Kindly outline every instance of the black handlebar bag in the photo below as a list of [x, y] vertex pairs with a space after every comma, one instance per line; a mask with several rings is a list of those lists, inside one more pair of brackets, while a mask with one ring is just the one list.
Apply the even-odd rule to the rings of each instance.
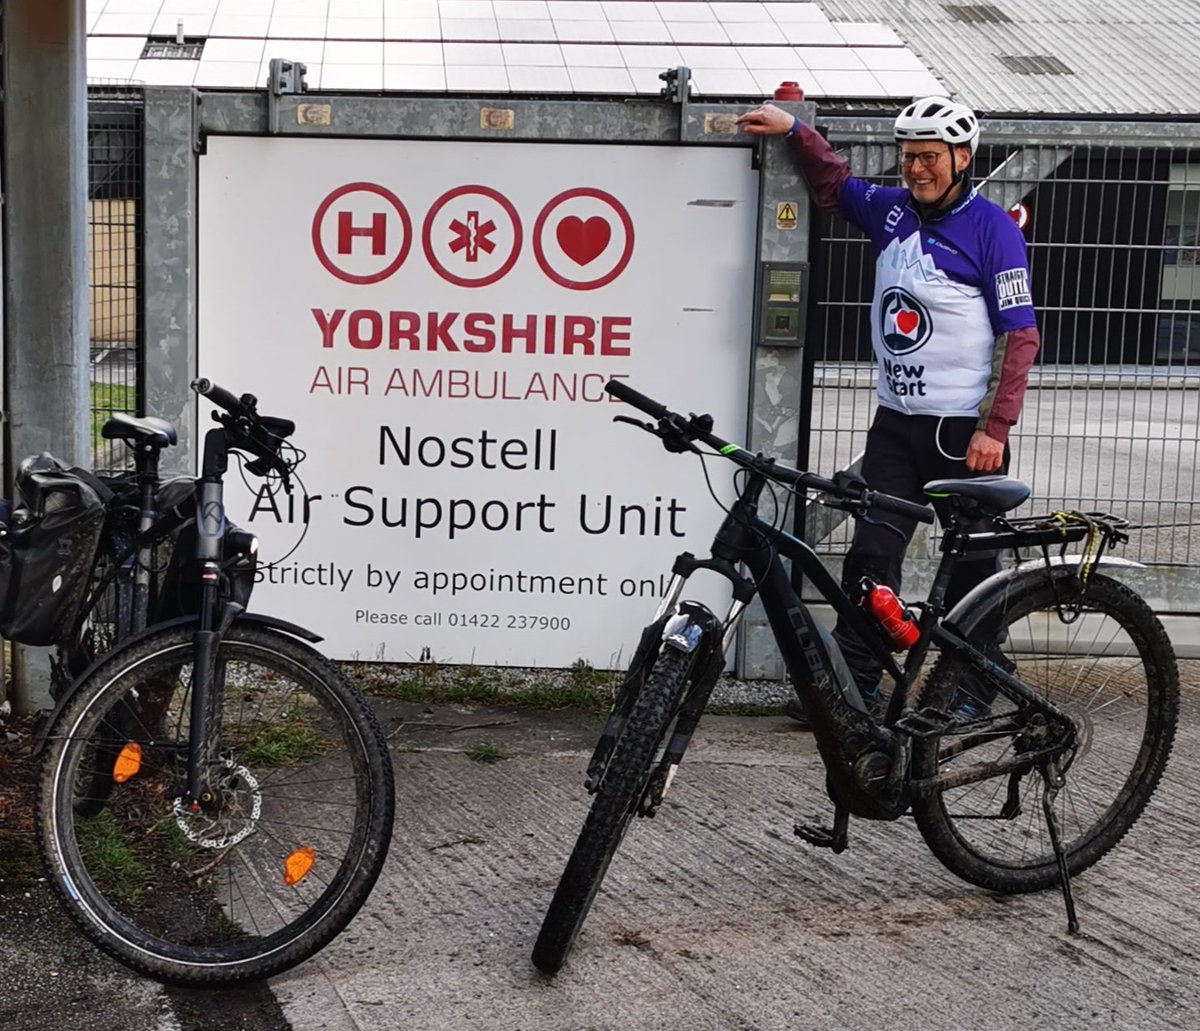
[[7, 575], [7, 589], [0, 585], [4, 602], [0, 610], [0, 636], [19, 643], [38, 646], [52, 645], [71, 631], [85, 597], [104, 522], [104, 502], [96, 486], [45, 451], [22, 461], [15, 480], [21, 506], [12, 513], [7, 536], [3, 539], [0, 553]]

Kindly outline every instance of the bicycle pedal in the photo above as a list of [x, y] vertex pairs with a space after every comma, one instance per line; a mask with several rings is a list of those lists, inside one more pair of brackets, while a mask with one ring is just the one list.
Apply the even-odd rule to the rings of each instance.
[[795, 835], [815, 847], [828, 848], [837, 853], [844, 851], [847, 846], [846, 837], [844, 829], [840, 834], [835, 829], [813, 824], [795, 824], [793, 830]]
[[931, 707], [926, 707], [918, 711], [906, 711], [892, 727], [912, 737], [925, 738], [936, 736], [955, 723], [954, 717], [950, 713]]

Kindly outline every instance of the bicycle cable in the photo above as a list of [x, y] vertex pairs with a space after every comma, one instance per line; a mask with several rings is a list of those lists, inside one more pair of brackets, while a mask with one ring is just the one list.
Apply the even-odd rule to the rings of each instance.
[[[736, 518], [731, 510], [721, 501], [712, 484], [706, 460], [712, 457], [724, 457], [708, 454], [697, 450], [696, 453], [700, 461], [710, 495], [721, 510], [730, 518]], [[769, 560], [765, 568], [769, 571], [770, 561], [776, 557], [776, 548], [771, 539], [764, 534], [753, 525], [742, 522], [744, 526], [755, 534], [761, 542], [762, 546], [769, 554]], [[739, 490], [737, 484], [737, 476], [742, 475], [749, 476], [750, 470], [740, 467], [735, 469], [733, 478], [735, 490]], [[777, 513], [778, 507], [773, 488], [773, 482], [767, 477], [767, 486], [771, 493]], [[765, 571], [762, 578], [754, 582], [756, 592], [760, 589], [766, 575]]]
[[[268, 472], [262, 476], [263, 488], [273, 502], [283, 478], [277, 473]], [[302, 531], [297, 541], [283, 556], [268, 563], [265, 565], [278, 565], [286, 561], [299, 549], [306, 537], [309, 527], [309, 521], [305, 518], [302, 522]], [[304, 497], [308, 497], [306, 486], [296, 470], [306, 455], [301, 449], [283, 442], [300, 456], [290, 468], [288, 475], [298, 484]], [[247, 459], [237, 451], [231, 452], [238, 459], [239, 473], [244, 485], [251, 494], [258, 493], [247, 477], [246, 466]]]

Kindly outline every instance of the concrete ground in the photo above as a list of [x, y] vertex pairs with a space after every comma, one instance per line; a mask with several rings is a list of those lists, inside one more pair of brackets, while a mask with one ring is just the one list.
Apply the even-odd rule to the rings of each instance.
[[[394, 1029], [763, 1029], [1192, 1028], [1200, 1011], [1200, 849], [1195, 793], [1200, 780], [1200, 687], [1186, 689], [1180, 734], [1164, 782], [1138, 826], [1110, 857], [1074, 883], [1082, 935], [1069, 938], [1060, 894], [998, 897], [956, 880], [930, 856], [910, 819], [887, 825], [851, 821], [851, 849], [840, 856], [806, 846], [791, 834], [794, 821], [830, 817], [812, 739], [781, 717], [707, 717], [656, 820], [636, 822], [614, 862], [574, 952], [557, 978], [544, 978], [528, 962], [532, 939], [587, 808], [581, 773], [599, 725], [597, 715], [379, 703], [393, 745], [399, 794], [394, 842], [382, 879], [364, 910], [341, 937], [315, 959], [249, 994], [166, 992], [94, 954], [63, 921], [51, 960], [0, 929], [6, 988], [0, 1014], [6, 1028], [117, 1027], [127, 1030], [218, 1028], [384, 1031]], [[465, 752], [481, 742], [499, 746], [509, 758], [491, 764], [472, 761]], [[1188, 662], [1187, 682], [1200, 685], [1200, 665]]]
[[[636, 822], [606, 877], [605, 886], [564, 971], [552, 980], [536, 973], [527, 957], [538, 925], [587, 808], [581, 773], [598, 721], [554, 713], [517, 715], [515, 723], [451, 731], [445, 725], [514, 720], [511, 714], [455, 710], [410, 713], [394, 739], [400, 798], [396, 835], [383, 882], [349, 931], [315, 960], [272, 984], [295, 1028], [1193, 1028], [1200, 1005], [1200, 846], [1193, 793], [1199, 782], [1200, 692], [1188, 690], [1182, 727], [1169, 772], [1138, 827], [1110, 858], [1075, 883], [1082, 934], [1068, 937], [1060, 894], [1000, 898], [960, 882], [931, 858], [910, 819], [893, 824], [851, 823], [851, 850], [840, 856], [812, 849], [791, 835], [795, 819], [827, 818], [821, 769], [810, 735], [798, 732], [783, 718], [708, 717], [655, 821]], [[512, 757], [491, 766], [472, 762], [462, 753], [479, 740], [501, 745]]]

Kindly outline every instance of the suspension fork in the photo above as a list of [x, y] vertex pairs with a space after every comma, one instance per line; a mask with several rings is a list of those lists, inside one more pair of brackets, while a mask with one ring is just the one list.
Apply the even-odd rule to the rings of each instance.
[[688, 677], [688, 687], [667, 745], [639, 805], [639, 814], [652, 817], [661, 803], [680, 765], [721, 673], [726, 655], [748, 603], [735, 597], [723, 622], [707, 611], [690, 613], [693, 618], [707, 623], [696, 646], [697, 657]]
[[193, 678], [190, 710], [191, 724], [188, 756], [187, 801], [194, 810], [216, 801], [208, 775], [220, 753], [219, 717], [223, 707], [224, 682], [223, 669], [218, 676], [217, 651], [222, 634], [236, 613], [220, 614], [220, 556], [225, 524], [223, 501], [223, 480], [228, 458], [225, 429], [215, 428], [206, 433], [201, 481], [197, 485], [197, 540], [196, 557], [200, 565], [201, 597], [198, 626], [194, 636]]

